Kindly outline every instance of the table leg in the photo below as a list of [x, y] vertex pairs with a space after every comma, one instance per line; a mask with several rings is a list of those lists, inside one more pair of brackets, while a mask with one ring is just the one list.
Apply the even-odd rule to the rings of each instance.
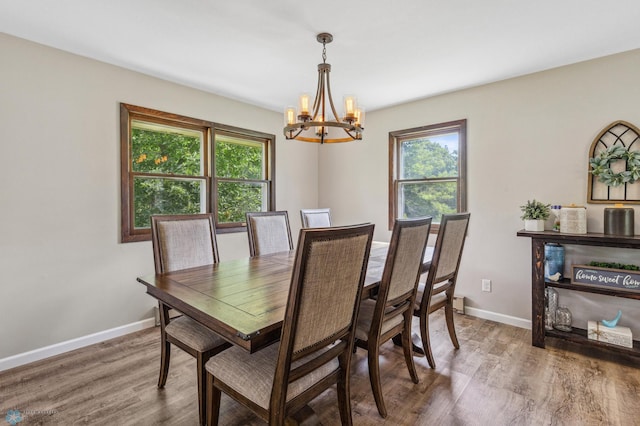
[[[421, 339], [419, 335], [413, 332], [411, 337], [412, 341], [412, 349], [415, 356], [421, 357], [425, 355], [423, 348], [421, 346]], [[394, 345], [402, 347], [401, 336], [398, 334], [392, 338]]]
[[322, 425], [317, 415], [311, 407], [306, 405], [292, 415], [285, 419], [285, 426], [301, 426]]

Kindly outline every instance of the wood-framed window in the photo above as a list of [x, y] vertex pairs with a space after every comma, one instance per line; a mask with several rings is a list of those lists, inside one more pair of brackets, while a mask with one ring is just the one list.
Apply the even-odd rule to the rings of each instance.
[[[144, 241], [150, 239], [150, 216], [154, 214], [184, 214], [213, 212], [218, 230], [222, 232], [244, 231], [246, 224], [240, 219], [240, 212], [249, 211], [275, 210], [275, 155], [275, 136], [258, 132], [223, 125], [212, 122], [121, 103], [121, 242]], [[247, 191], [223, 191], [221, 196], [216, 170], [232, 170], [234, 182], [239, 186], [256, 180], [258, 166], [261, 173], [259, 178], [262, 198], [260, 204], [248, 202], [245, 196], [249, 195]], [[212, 140], [218, 140], [218, 135], [225, 135], [227, 143], [236, 149], [216, 150]], [[247, 152], [236, 146], [252, 146], [251, 156], [242, 156]], [[233, 221], [229, 220], [230, 216], [226, 210], [234, 210]]]
[[214, 139], [213, 160], [214, 167], [212, 191], [212, 196], [217, 229], [223, 232], [242, 230], [246, 227], [245, 218], [245, 212], [270, 211], [275, 210], [275, 189], [274, 178], [275, 156], [275, 136], [256, 132], [252, 132], [228, 126], [217, 125], [214, 129]]
[[466, 211], [466, 119], [389, 132], [389, 229], [391, 229], [396, 218], [413, 218], [425, 216], [433, 216], [431, 232], [437, 232], [442, 214], [461, 212]]

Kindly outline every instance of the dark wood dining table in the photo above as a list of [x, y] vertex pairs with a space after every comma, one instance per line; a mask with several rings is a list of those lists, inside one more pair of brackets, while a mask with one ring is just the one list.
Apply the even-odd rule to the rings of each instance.
[[[145, 286], [148, 294], [218, 333], [231, 343], [253, 353], [279, 339], [287, 301], [295, 255], [295, 250], [241, 259], [224, 261], [212, 265], [141, 277], [136, 279]], [[373, 242], [371, 250], [363, 292], [363, 297], [369, 297], [374, 294], [381, 280], [389, 243]], [[423, 272], [428, 272], [434, 248], [428, 247], [423, 265]]]

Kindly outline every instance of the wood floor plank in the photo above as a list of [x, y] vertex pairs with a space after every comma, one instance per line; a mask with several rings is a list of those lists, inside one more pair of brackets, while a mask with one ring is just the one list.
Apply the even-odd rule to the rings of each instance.
[[[381, 382], [389, 415], [386, 420], [379, 417], [369, 383], [366, 351], [358, 350], [353, 358], [351, 389], [354, 425], [640, 425], [640, 363], [639, 359], [549, 339], [546, 350], [531, 346], [531, 331], [457, 314], [455, 318], [461, 349], [455, 350], [450, 342], [443, 315], [435, 313], [431, 320], [433, 352], [437, 363], [437, 370], [430, 369], [424, 357], [415, 359], [420, 381], [417, 385], [410, 380], [401, 349], [388, 342], [380, 348]], [[0, 373], [0, 418], [10, 409], [21, 410], [25, 419], [18, 425], [198, 425], [195, 359], [173, 347], [169, 377], [165, 389], [156, 389], [160, 350], [158, 329], [148, 329], [136, 333]], [[263, 425], [263, 421], [223, 394], [220, 425]], [[309, 404], [323, 425], [331, 426], [340, 424], [335, 388], [329, 389]], [[419, 331], [414, 320], [414, 332]]]

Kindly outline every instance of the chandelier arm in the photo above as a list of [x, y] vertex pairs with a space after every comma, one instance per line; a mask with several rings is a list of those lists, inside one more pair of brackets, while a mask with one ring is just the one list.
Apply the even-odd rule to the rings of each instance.
[[[320, 101], [321, 109], [321, 121], [325, 122], [329, 120], [326, 114], [326, 92], [325, 88], [326, 82], [326, 71], [323, 71], [323, 89], [321, 93], [321, 103]], [[323, 134], [324, 132], [324, 127], [322, 130]]]
[[[345, 129], [347, 128], [343, 129], [353, 140], [356, 140], [361, 139], [361, 133], [359, 132], [355, 129]], [[352, 132], [352, 131], [356, 133], [354, 135]]]
[[326, 74], [326, 78], [327, 92], [331, 109], [334, 117], [337, 122], [342, 122], [337, 113], [334, 104], [331, 93], [330, 84], [330, 79], [329, 70]]
[[297, 123], [293, 125], [285, 127], [283, 132], [287, 140], [288, 139], [295, 139], [302, 134], [302, 132], [308, 129], [308, 128], [305, 123]]
[[289, 131], [289, 136], [288, 134], [287, 139], [294, 139], [298, 137], [302, 132], [304, 129], [302, 126], [295, 134], [294, 136], [293, 134], [293, 130]]
[[324, 92], [324, 84], [323, 73], [319, 66], [318, 69], [318, 79], [316, 95], [315, 95], [313, 107], [313, 112], [311, 115], [311, 121], [316, 121], [321, 102], [322, 95]]

